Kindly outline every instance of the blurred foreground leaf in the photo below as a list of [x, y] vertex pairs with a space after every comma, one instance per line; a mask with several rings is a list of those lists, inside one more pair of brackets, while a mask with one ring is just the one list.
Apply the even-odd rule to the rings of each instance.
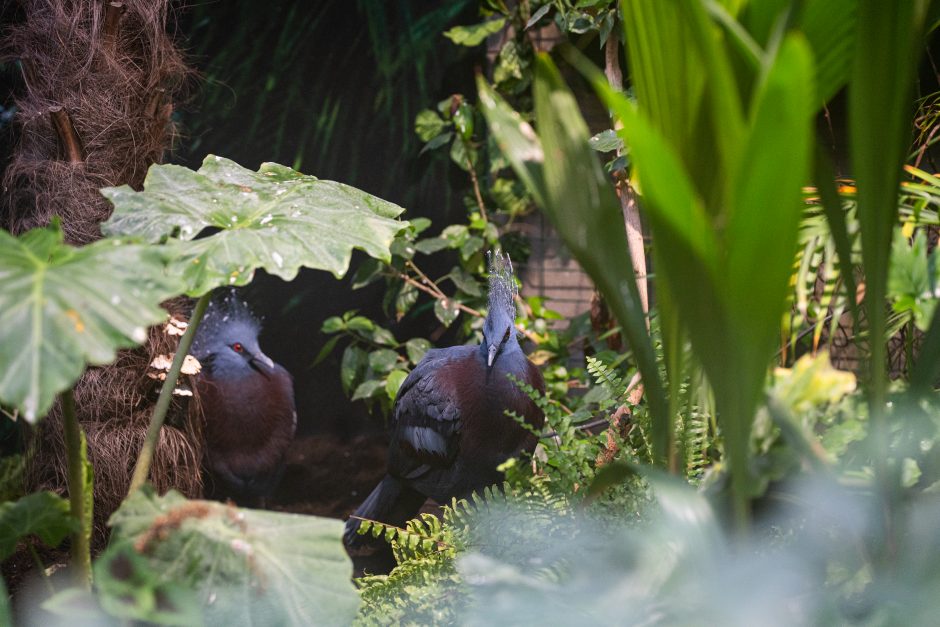
[[242, 625], [299, 625], [348, 624], [356, 613], [358, 597], [351, 581], [352, 567], [341, 542], [344, 525], [341, 521], [310, 516], [241, 509], [215, 502], [187, 500], [175, 491], [160, 497], [146, 486], [133, 494], [111, 518], [110, 523], [114, 529], [113, 542], [130, 541], [137, 552], [145, 557], [164, 583], [171, 581], [196, 589], [207, 624]]

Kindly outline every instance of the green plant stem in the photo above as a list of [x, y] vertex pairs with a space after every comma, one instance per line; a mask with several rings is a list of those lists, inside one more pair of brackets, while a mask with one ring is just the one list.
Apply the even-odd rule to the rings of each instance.
[[77, 582], [84, 588], [90, 588], [91, 576], [89, 536], [85, 513], [84, 482], [81, 429], [76, 416], [73, 392], [69, 389], [61, 394], [61, 400], [68, 469], [68, 489], [71, 515], [78, 523], [78, 529], [72, 536], [71, 546], [72, 566], [75, 570]]
[[170, 369], [162, 386], [148, 429], [145, 441], [137, 459], [128, 494], [132, 494], [146, 482], [149, 476], [150, 469], [160, 434], [184, 360], [190, 349], [197, 328], [209, 303], [211, 292], [207, 292], [200, 297], [196, 304], [185, 332], [181, 338]]
[[51, 582], [49, 577], [46, 572], [46, 568], [35, 548], [34, 544], [30, 542], [28, 545], [29, 551], [34, 562], [47, 590], [50, 595], [55, 594], [55, 589]]

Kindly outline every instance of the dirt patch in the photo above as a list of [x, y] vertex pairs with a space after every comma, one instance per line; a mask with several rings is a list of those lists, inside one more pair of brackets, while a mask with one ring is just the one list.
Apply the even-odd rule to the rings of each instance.
[[285, 472], [281, 483], [269, 502], [269, 508], [273, 510], [344, 519], [358, 506], [385, 475], [387, 452], [387, 441], [381, 434], [361, 435], [345, 440], [326, 434], [296, 437], [287, 454]]

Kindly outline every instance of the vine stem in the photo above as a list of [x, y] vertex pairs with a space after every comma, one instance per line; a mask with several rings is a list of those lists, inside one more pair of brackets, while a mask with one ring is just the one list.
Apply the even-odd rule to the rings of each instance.
[[42, 561], [33, 543], [29, 541], [28, 548], [33, 560], [47, 591], [50, 595], [55, 594], [56, 591], [50, 580], [50, 578], [46, 571], [46, 566]]
[[78, 530], [72, 535], [71, 548], [72, 564], [75, 569], [77, 583], [85, 589], [90, 589], [91, 581], [91, 571], [88, 521], [85, 514], [84, 475], [82, 453], [82, 438], [81, 429], [76, 415], [73, 391], [69, 389], [61, 394], [61, 400], [68, 469], [68, 489], [71, 515], [78, 522]]
[[476, 201], [481, 213], [481, 216], [484, 222], [489, 222], [488, 214], [485, 205], [482, 195], [479, 180], [474, 165], [468, 157], [467, 163]]
[[185, 358], [192, 344], [195, 333], [209, 303], [211, 292], [207, 292], [199, 298], [191, 315], [188, 326], [180, 340], [170, 369], [164, 381], [152, 416], [150, 421], [146, 438], [137, 460], [129, 488], [128, 495], [132, 494], [147, 481], [155, 451], [168, 408]]

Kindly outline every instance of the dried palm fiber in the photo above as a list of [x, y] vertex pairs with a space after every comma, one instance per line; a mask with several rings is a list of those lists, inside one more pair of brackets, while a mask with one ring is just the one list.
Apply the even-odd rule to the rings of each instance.
[[[0, 202], [0, 226], [16, 234], [48, 223], [54, 215], [61, 218], [67, 241], [78, 246], [100, 238], [100, 222], [110, 216], [111, 206], [98, 192], [99, 187], [124, 184], [140, 189], [149, 164], [160, 161], [173, 142], [172, 101], [192, 74], [166, 32], [169, 15], [169, 0], [21, 0], [22, 19], [6, 29], [0, 42], [0, 58], [21, 61], [25, 85], [16, 98], [18, 143], [3, 178], [3, 193]], [[174, 353], [178, 338], [154, 327], [144, 348], [121, 352], [113, 365], [89, 369], [75, 387], [78, 417], [87, 435], [89, 455], [94, 466], [96, 539], [99, 547], [106, 534], [104, 523], [127, 492], [132, 471], [160, 385], [146, 374], [155, 355]], [[151, 472], [151, 480], [160, 491], [173, 487], [192, 497], [201, 494], [201, 441], [193, 414], [199, 404], [175, 398], [159, 443]], [[65, 456], [59, 408], [55, 408], [43, 423], [30, 444], [26, 474], [27, 488], [66, 492]], [[166, 304], [171, 312], [184, 319], [188, 301], [178, 300]]]
[[192, 73], [166, 33], [169, 0], [128, 0], [122, 3], [99, 0], [22, 0], [25, 18], [5, 31], [0, 48], [2, 60], [18, 60], [23, 68], [24, 88], [16, 98], [18, 142], [14, 157], [6, 169], [0, 223], [15, 234], [48, 223], [53, 214], [61, 217], [68, 241], [83, 244], [100, 237], [99, 223], [110, 215], [110, 204], [96, 191], [102, 186], [127, 184], [139, 189], [150, 164], [160, 161], [176, 134], [171, 118], [172, 100]]
[[[158, 355], [172, 355], [175, 351], [179, 336], [168, 335], [162, 325], [150, 329], [147, 343], [140, 349], [119, 351], [117, 360], [109, 366], [88, 369], [75, 387], [76, 410], [87, 440], [89, 458], [94, 470], [94, 540], [96, 548], [102, 548], [107, 536], [107, 520], [127, 494], [134, 465], [145, 438], [148, 424], [162, 381], [153, 377], [159, 372], [149, 366]], [[203, 453], [201, 428], [202, 416], [195, 397], [174, 396], [155, 453], [150, 475], [151, 482], [160, 494], [172, 488], [192, 497], [202, 496], [201, 466]], [[60, 409], [58, 402], [42, 423], [29, 444], [25, 473], [26, 488], [30, 491], [49, 490], [65, 494], [68, 475]], [[163, 304], [179, 320], [189, 308], [188, 299], [176, 299]], [[194, 392], [194, 387], [184, 374], [177, 386]]]

